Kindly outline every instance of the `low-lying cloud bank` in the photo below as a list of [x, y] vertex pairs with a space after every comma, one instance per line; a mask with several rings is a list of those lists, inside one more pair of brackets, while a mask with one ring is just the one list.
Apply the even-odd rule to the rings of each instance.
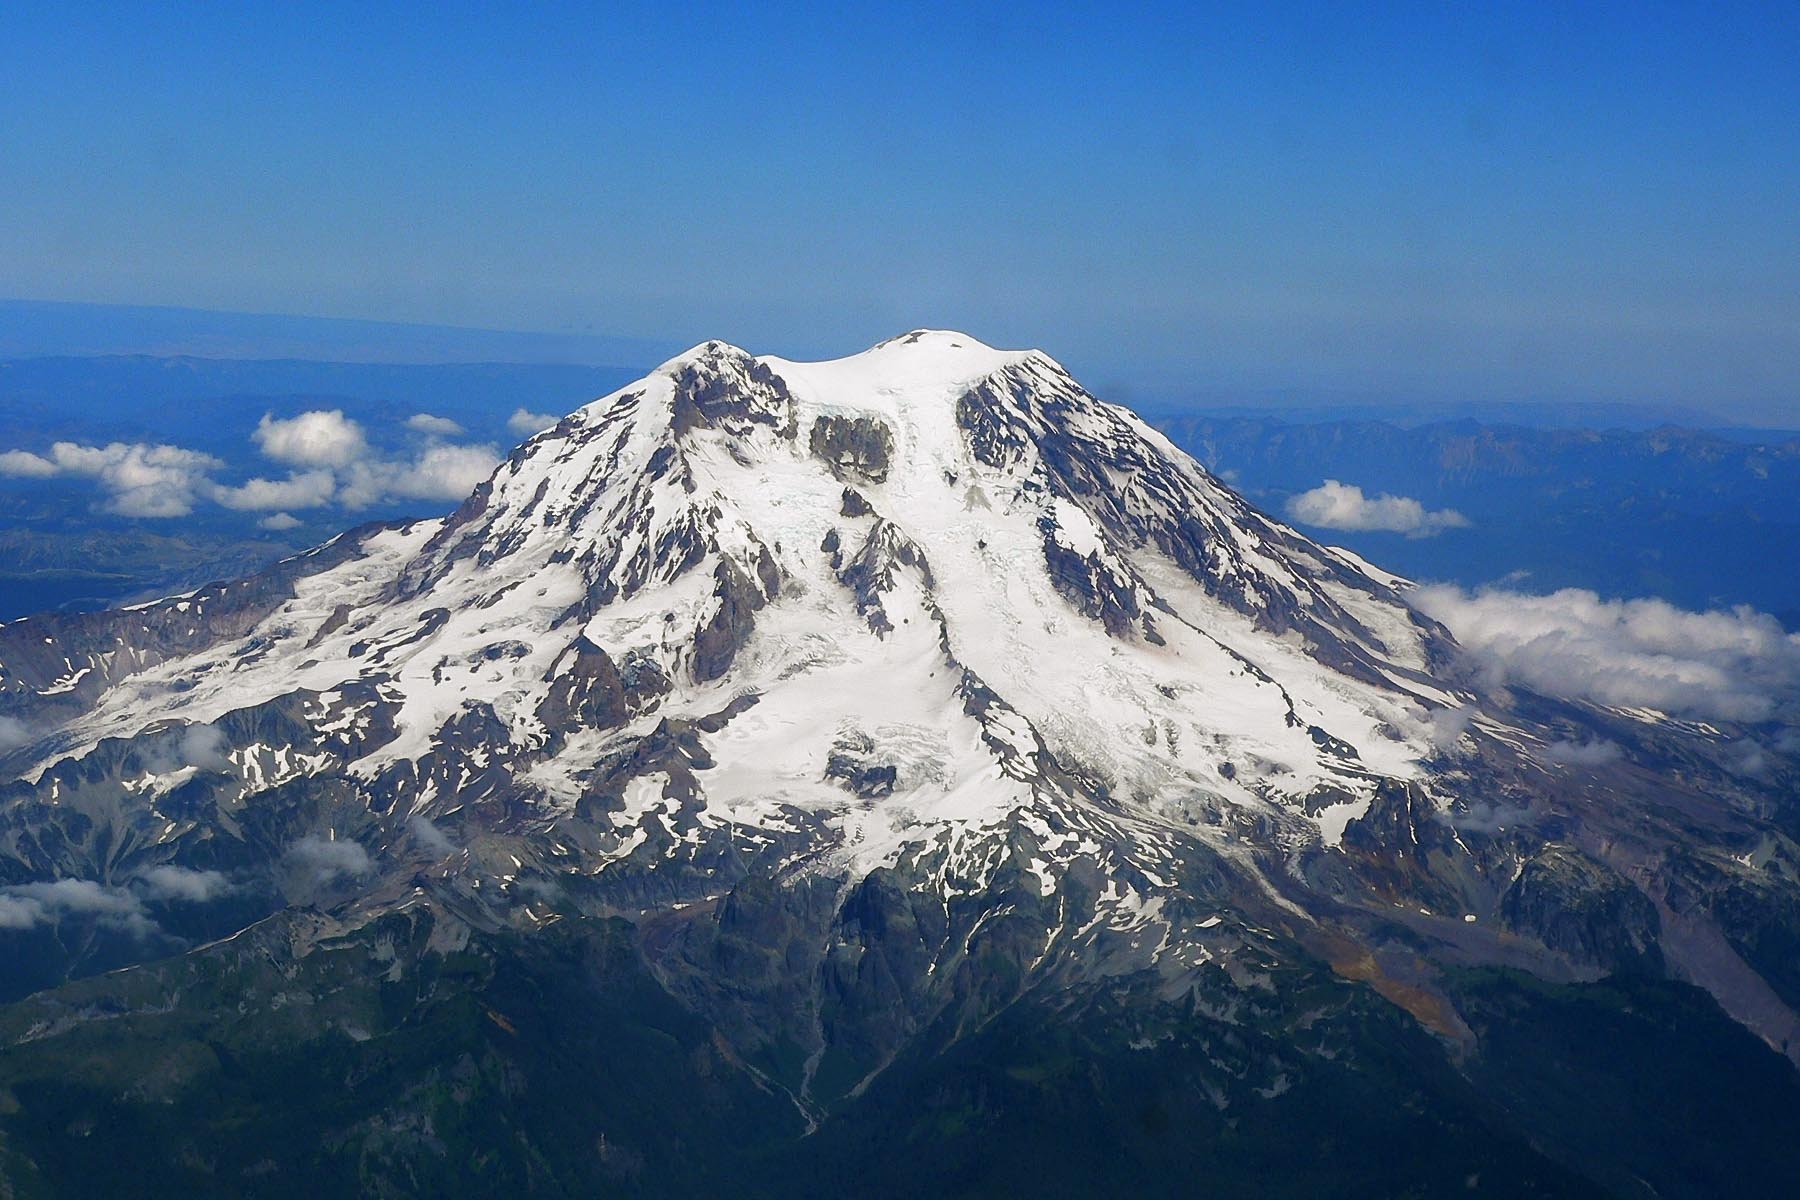
[[288, 469], [284, 477], [254, 477], [239, 484], [224, 484], [214, 478], [227, 464], [211, 455], [171, 445], [113, 443], [103, 447], [57, 441], [45, 455], [18, 449], [0, 452], [0, 475], [18, 478], [88, 477], [96, 481], [103, 496], [102, 509], [128, 517], [165, 518], [188, 516], [203, 501], [236, 511], [270, 513], [257, 524], [278, 532], [301, 524], [292, 512], [333, 506], [352, 511], [393, 499], [460, 500], [490, 474], [501, 458], [493, 444], [447, 441], [464, 433], [461, 426], [446, 418], [417, 413], [404, 423], [412, 446], [398, 457], [378, 453], [361, 424], [338, 410], [317, 410], [282, 419], [266, 413], [250, 438], [263, 458]]
[[1472, 523], [1455, 509], [1428, 510], [1416, 499], [1388, 494], [1366, 496], [1360, 487], [1328, 479], [1321, 486], [1291, 497], [1286, 504], [1286, 514], [1290, 519], [1306, 525], [1337, 530], [1398, 532], [1414, 538], [1435, 536], [1447, 529], [1467, 527]]
[[[1656, 599], [1606, 600], [1585, 589], [1567, 589], [1542, 596], [1493, 587], [1472, 592], [1454, 586], [1434, 585], [1416, 588], [1409, 597], [1417, 608], [1445, 624], [1495, 682], [1518, 684], [1539, 692], [1623, 708], [1644, 707], [1687, 718], [1751, 722], [1800, 720], [1800, 635], [1788, 633], [1774, 617], [1743, 606], [1727, 611], [1691, 612]], [[1571, 760], [1609, 754], [1603, 746], [1566, 747]]]

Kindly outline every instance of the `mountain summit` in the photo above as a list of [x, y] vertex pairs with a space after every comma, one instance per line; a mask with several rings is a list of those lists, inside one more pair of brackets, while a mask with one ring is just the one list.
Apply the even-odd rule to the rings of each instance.
[[[1144, 1084], [1190, 1120], [1264, 1122], [1292, 1089], [1311, 1107], [1408, 1077], [1389, 1133], [1434, 1140], [1464, 1119], [1486, 1123], [1463, 1150], [1435, 1149], [1446, 1180], [1481, 1168], [1546, 1187], [1587, 1162], [1555, 1141], [1479, 1082], [1496, 1001], [1488, 970], [1546, 989], [1629, 979], [1639, 1006], [1698, 1004], [1666, 979], [1694, 982], [1770, 1046], [1800, 1056], [1800, 986], [1780, 952], [1800, 928], [1792, 804], [1723, 768], [1730, 732], [1495, 688], [1465, 667], [1450, 633], [1407, 605], [1407, 583], [1265, 517], [1128, 411], [1093, 398], [1045, 353], [996, 350], [958, 332], [919, 330], [834, 362], [795, 363], [707, 341], [525, 442], [448, 519], [362, 528], [248, 579], [114, 613], [34, 617], [0, 627], [0, 712], [26, 733], [0, 763], [0, 925], [18, 944], [13, 996], [61, 983], [0, 1013], [0, 1033], [83, 1053], [107, 989], [127, 989], [139, 1034], [220, 1046], [398, 1047], [467, 995], [489, 1023], [456, 1034], [468, 1095], [569, 1084], [521, 1025], [564, 1030], [584, 1003], [669, 1042], [630, 1041], [633, 1065], [706, 1082], [701, 1108], [764, 1124], [769, 1146], [848, 1156], [863, 1123], [920, 1102], [967, 1046], [1003, 1036], [1040, 1071], [1045, 1036], [1090, 1038], [1101, 1090], [1138, 1076], [1134, 1051], [1168, 1042], [1183, 1074]], [[470, 1118], [400, 1054], [391, 1089], [320, 1134], [382, 1180], [429, 1178], [430, 1139], [393, 1132]], [[673, 1143], [614, 1114], [623, 1131], [575, 1168], [528, 1130], [506, 1149], [462, 1132], [508, 1170], [692, 1185]], [[238, 1015], [285, 992], [267, 967], [331, 996], [259, 1023]], [[222, 1068], [204, 1057], [167, 1064], [158, 1095], [203, 1093]], [[103, 1071], [71, 1106], [126, 1104]], [[1623, 751], [1581, 765], [1557, 748], [1602, 741]], [[13, 1134], [46, 1171], [54, 1135]], [[1711, 1010], [1725, 1042], [1743, 1032]]]

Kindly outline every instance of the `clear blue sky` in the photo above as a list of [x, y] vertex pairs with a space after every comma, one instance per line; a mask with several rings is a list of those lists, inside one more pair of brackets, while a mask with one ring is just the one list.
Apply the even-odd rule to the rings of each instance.
[[997, 343], [1041, 345], [1097, 377], [1233, 388], [1686, 401], [1759, 414], [1800, 399], [1800, 6], [1320, 5], [1269, 14], [1260, 6], [1052, 7], [1021, 18], [1019, 6], [445, 7], [360, 5], [39, 6], [15, 1], [0, 14], [0, 296], [171, 305], [619, 335], [687, 343], [713, 335], [788, 355], [842, 353], [917, 324], [960, 326]]

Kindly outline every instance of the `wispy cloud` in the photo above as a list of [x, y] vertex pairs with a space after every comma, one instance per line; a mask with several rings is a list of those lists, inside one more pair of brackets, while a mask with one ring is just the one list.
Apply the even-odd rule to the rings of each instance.
[[408, 823], [408, 829], [415, 843], [428, 853], [441, 857], [449, 854], [457, 848], [452, 839], [426, 817], [422, 815], [416, 815]]
[[92, 919], [105, 926], [145, 937], [160, 930], [146, 909], [146, 902], [189, 904], [208, 903], [233, 890], [229, 878], [220, 872], [162, 864], [150, 868], [123, 886], [109, 886], [94, 880], [68, 878], [0, 887], [0, 930], [25, 930], [70, 919]]
[[1290, 497], [1285, 509], [1290, 519], [1310, 526], [1347, 531], [1384, 531], [1401, 533], [1414, 538], [1435, 536], [1447, 529], [1470, 526], [1469, 519], [1454, 509], [1428, 510], [1417, 499], [1387, 494], [1366, 497], [1361, 487], [1327, 479], [1320, 487]]
[[462, 425], [453, 420], [425, 413], [417, 413], [407, 419], [406, 425], [410, 430], [438, 437], [454, 437], [462, 435], [465, 431]]
[[1542, 757], [1552, 763], [1576, 766], [1598, 766], [1617, 761], [1623, 757], [1622, 748], [1613, 742], [1602, 739], [1589, 739], [1581, 741], [1561, 740], [1550, 743], [1543, 750]]
[[165, 864], [150, 868], [138, 878], [139, 887], [146, 898], [154, 900], [202, 903], [215, 899], [231, 890], [230, 882], [223, 873], [212, 870], [200, 870]]
[[507, 423], [508, 431], [521, 438], [529, 437], [558, 423], [559, 417], [548, 413], [534, 413], [520, 406], [510, 416]]
[[353, 877], [366, 874], [371, 866], [371, 861], [365, 849], [357, 842], [346, 839], [330, 839], [316, 835], [308, 835], [290, 846], [286, 853], [287, 860], [316, 883], [325, 884], [343, 877]]
[[60, 880], [13, 885], [0, 889], [0, 928], [20, 930], [54, 922], [65, 917], [92, 917], [106, 924], [140, 933], [148, 932], [155, 927], [144, 912], [141, 900], [125, 890], [108, 888], [95, 881], [78, 879]]
[[0, 716], [0, 755], [3, 755], [27, 743], [31, 737], [31, 730], [19, 719], [7, 716]]

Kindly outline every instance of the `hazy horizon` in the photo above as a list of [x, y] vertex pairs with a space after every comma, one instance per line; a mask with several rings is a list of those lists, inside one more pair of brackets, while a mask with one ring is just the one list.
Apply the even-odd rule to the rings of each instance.
[[1791, 8], [1617, 15], [1524, 5], [1496, 13], [1228, 14], [1175, 6], [1123, 14], [1037, 13], [1029, 27], [996, 8], [768, 14], [752, 22], [730, 11], [513, 12], [494, 19], [359, 11], [323, 24], [278, 6], [248, 5], [197, 23], [166, 23], [149, 10], [9, 11], [0, 20], [14, 64], [0, 85], [0, 295], [39, 300], [271, 313], [684, 345], [712, 336], [805, 359], [842, 354], [918, 325], [964, 329], [997, 344], [1044, 346], [1094, 379], [1123, 386], [1681, 405], [1772, 424], [1800, 398], [1800, 303], [1790, 273], [1800, 254], [1800, 176], [1787, 119], [1800, 108], [1800, 14]]

